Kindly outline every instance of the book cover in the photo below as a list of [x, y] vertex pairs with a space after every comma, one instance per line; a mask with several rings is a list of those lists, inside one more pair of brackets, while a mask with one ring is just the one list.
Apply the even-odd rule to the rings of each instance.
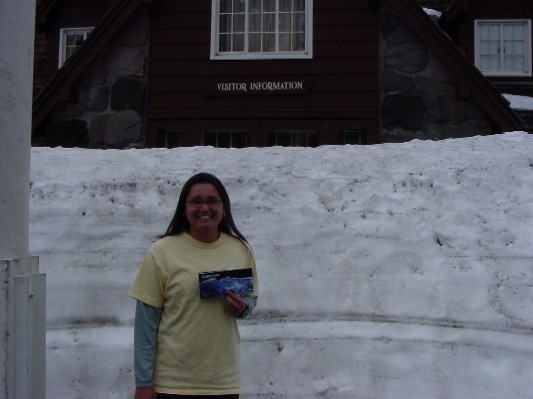
[[237, 295], [251, 294], [254, 290], [253, 285], [253, 276], [251, 267], [244, 269], [237, 269], [218, 271], [200, 272], [199, 276], [200, 296], [202, 299], [207, 298], [222, 297], [228, 289]]

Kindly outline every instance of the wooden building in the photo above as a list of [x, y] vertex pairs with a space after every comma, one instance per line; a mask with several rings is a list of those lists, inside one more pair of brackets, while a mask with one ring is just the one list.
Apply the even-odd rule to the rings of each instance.
[[[329, 144], [367, 144], [414, 139], [438, 139], [523, 129], [523, 118], [511, 109], [497, 87], [508, 93], [531, 94], [531, 21], [533, 6], [522, 0], [507, 0], [505, 11], [497, 8], [498, 1], [332, 0], [42, 0], [38, 2], [35, 67], [34, 144], [109, 148], [210, 145], [220, 147], [281, 146], [315, 146]], [[523, 26], [524, 70], [494, 74], [476, 67], [478, 58], [493, 56], [476, 50], [479, 20], [496, 21], [504, 28], [518, 19]], [[443, 12], [437, 21], [424, 7]], [[514, 58], [514, 69], [521, 65], [519, 52]], [[520, 39], [513, 39], [512, 48], [519, 48]]]

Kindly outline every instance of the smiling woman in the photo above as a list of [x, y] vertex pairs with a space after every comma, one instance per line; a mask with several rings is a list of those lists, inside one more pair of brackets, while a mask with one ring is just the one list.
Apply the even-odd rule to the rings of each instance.
[[191, 236], [200, 241], [208, 243], [216, 241], [220, 236], [218, 226], [223, 216], [223, 206], [217, 190], [212, 184], [206, 183], [201, 183], [192, 186], [188, 197], [186, 209], [186, 216], [190, 226], [189, 232]]
[[[229, 197], [225, 188], [218, 178], [206, 173], [200, 173], [190, 178], [183, 187], [174, 216], [166, 231], [151, 247], [142, 262], [136, 278], [128, 294], [137, 301], [135, 320], [134, 347], [136, 391], [134, 399], [201, 398], [205, 396], [221, 398], [238, 398], [241, 387], [240, 372], [239, 333], [236, 318], [246, 318], [256, 305], [257, 292], [257, 278], [253, 253], [246, 240], [236, 227], [232, 217]], [[254, 291], [241, 297], [227, 290], [224, 297], [202, 299], [200, 294], [199, 275], [207, 272], [232, 270], [233, 269], [251, 269]]]

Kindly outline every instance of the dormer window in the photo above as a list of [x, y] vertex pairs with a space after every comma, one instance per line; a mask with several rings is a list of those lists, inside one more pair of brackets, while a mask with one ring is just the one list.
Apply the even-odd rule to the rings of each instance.
[[475, 20], [475, 64], [485, 76], [532, 76], [531, 37], [531, 20]]
[[83, 28], [65, 28], [60, 30], [59, 57], [59, 68], [61, 68], [66, 61], [83, 43], [87, 38], [88, 34], [93, 30], [93, 27], [87, 27]]
[[312, 58], [312, 0], [212, 0], [212, 16], [211, 59], [235, 59]]

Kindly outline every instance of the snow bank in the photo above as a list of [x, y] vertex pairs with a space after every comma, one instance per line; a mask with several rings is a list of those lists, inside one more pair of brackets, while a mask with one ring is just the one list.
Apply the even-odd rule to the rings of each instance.
[[273, 147], [241, 149], [187, 148], [168, 150], [96, 150], [33, 148], [30, 239], [32, 253], [40, 256], [41, 271], [47, 274], [47, 398], [131, 398], [133, 388], [132, 359], [133, 301], [126, 296], [141, 259], [154, 237], [164, 231], [174, 210], [182, 184], [195, 172], [205, 171], [217, 174], [230, 191], [236, 223], [252, 244], [257, 258], [261, 293], [255, 317], [241, 323], [244, 386], [242, 398], [408, 398], [419, 397], [474, 398], [532, 397], [530, 385], [533, 375], [533, 136], [521, 132], [436, 142], [414, 141], [409, 143], [368, 146], [326, 146], [314, 149]]

